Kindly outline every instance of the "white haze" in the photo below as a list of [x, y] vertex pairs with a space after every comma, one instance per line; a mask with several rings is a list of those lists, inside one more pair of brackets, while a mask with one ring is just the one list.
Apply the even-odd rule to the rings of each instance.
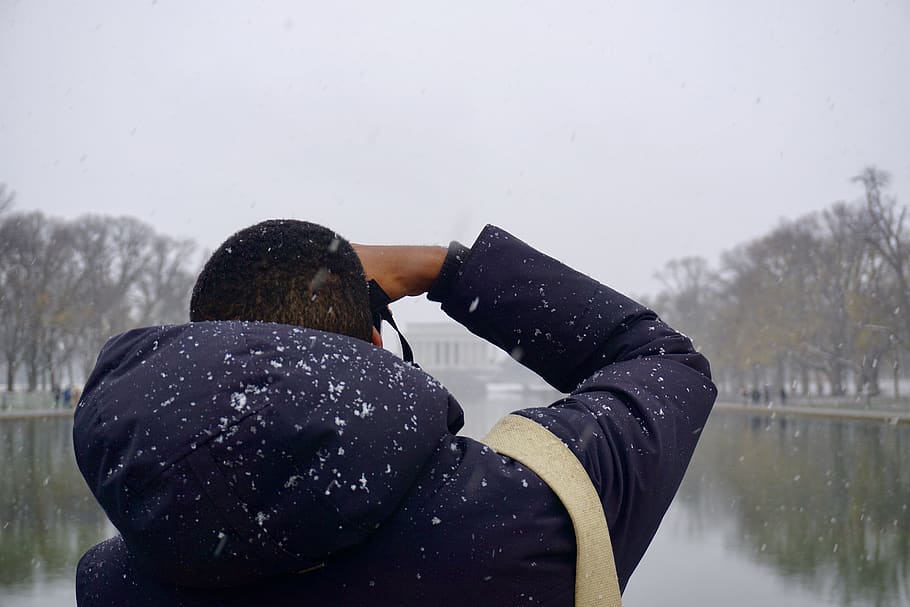
[[906, 203], [910, 190], [910, 6], [905, 2], [812, 1], [495, 3], [107, 2], [0, 2], [0, 179], [19, 192], [16, 208], [72, 218], [85, 213], [134, 215], [171, 235], [191, 237], [212, 249], [235, 230], [265, 218], [293, 217], [318, 221], [359, 242], [445, 243], [454, 238], [469, 244], [485, 222], [497, 223], [542, 249], [623, 291], [638, 294], [656, 291], [653, 273], [671, 258], [696, 254], [715, 259], [720, 251], [763, 233], [778, 222], [862, 193], [848, 178], [870, 163], [893, 173], [893, 191]]

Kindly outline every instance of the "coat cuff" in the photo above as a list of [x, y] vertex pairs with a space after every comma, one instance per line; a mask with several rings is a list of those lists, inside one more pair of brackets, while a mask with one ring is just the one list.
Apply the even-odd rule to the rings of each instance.
[[471, 249], [456, 241], [451, 241], [448, 252], [437, 278], [427, 293], [427, 297], [430, 301], [441, 302], [446, 299], [460, 276], [463, 264]]

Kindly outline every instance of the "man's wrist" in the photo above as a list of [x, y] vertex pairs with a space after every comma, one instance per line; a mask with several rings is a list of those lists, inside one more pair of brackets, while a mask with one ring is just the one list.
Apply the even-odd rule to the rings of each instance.
[[447, 248], [439, 246], [421, 246], [419, 247], [410, 247], [408, 276], [409, 282], [408, 294], [414, 296], [423, 294], [429, 291], [432, 286], [437, 280], [447, 257]]

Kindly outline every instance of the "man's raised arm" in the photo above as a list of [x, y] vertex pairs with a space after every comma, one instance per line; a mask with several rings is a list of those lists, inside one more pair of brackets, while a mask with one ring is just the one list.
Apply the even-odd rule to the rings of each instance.
[[[611, 532], [620, 582], [623, 588], [654, 534], [679, 485], [716, 396], [707, 360], [694, 350], [690, 340], [661, 321], [653, 311], [589, 277], [536, 250], [499, 228], [487, 225], [470, 250], [454, 242], [427, 294], [453, 319], [505, 351], [568, 396], [546, 408], [527, 409], [517, 412], [538, 422], [563, 439], [585, 467], [601, 497]], [[605, 271], [620, 261], [605, 260]], [[369, 259], [364, 262], [369, 275]]]

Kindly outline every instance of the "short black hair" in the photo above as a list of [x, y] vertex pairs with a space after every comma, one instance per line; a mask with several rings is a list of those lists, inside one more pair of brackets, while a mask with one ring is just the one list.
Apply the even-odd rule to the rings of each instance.
[[373, 330], [367, 286], [361, 262], [350, 243], [332, 230], [313, 223], [296, 220], [268, 220], [241, 230], [226, 240], [212, 255], [203, 268], [194, 287], [190, 304], [190, 321], [221, 320], [246, 320], [290, 324], [342, 334], [369, 341]]

